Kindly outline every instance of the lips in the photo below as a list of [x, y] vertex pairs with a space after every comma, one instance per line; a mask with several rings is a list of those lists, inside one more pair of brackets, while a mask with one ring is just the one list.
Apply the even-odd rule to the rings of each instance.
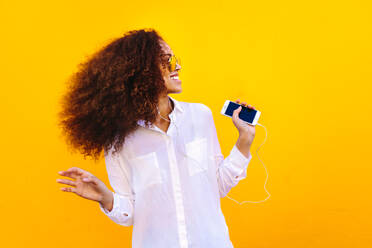
[[175, 75], [171, 75], [170, 78], [173, 80], [179, 80], [179, 78], [178, 74], [173, 74]]

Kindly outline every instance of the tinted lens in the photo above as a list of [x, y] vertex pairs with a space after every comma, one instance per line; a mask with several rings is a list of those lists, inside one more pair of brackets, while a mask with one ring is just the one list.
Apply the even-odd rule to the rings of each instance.
[[172, 56], [170, 59], [169, 63], [170, 65], [170, 71], [174, 71], [176, 69], [177, 63], [180, 65], [180, 59], [175, 56]]

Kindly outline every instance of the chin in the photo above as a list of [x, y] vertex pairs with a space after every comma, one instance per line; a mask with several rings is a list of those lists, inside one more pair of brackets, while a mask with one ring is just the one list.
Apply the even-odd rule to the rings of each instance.
[[168, 94], [177, 94], [182, 92], [182, 88], [175, 88], [170, 90], [169, 89]]
[[177, 92], [175, 93], [181, 93], [182, 92], [182, 88], [177, 89]]

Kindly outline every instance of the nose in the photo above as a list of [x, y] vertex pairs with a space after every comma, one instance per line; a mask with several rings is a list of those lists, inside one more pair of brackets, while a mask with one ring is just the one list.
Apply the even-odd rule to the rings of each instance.
[[176, 66], [175, 70], [177, 71], [181, 69], [182, 67], [177, 63], [176, 62]]

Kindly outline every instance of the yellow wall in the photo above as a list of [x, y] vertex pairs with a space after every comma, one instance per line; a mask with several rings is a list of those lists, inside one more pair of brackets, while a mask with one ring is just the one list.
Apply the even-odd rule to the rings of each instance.
[[[227, 156], [237, 137], [237, 132], [230, 119], [219, 114], [224, 100], [241, 98], [263, 112], [260, 121], [268, 130], [268, 140], [259, 152], [269, 171], [268, 189], [272, 197], [265, 203], [238, 205], [226, 198], [222, 200], [222, 205], [234, 247], [294, 247], [369, 247], [371, 243], [371, 151], [371, 36], [371, 1], [222, 1], [95, 1], [77, 2], [71, 1], [42, 1], [2, 2], [0, 9], [1, 31], [1, 88], [0, 92], [2, 169], [0, 202], [2, 247], [115, 247], [130, 247], [132, 228], [117, 225], [100, 212], [98, 203], [86, 200], [73, 194], [60, 191], [61, 184], [56, 183], [57, 172], [76, 165], [91, 172], [108, 184], [103, 160], [97, 163], [69, 151], [56, 125], [59, 99], [65, 89], [64, 81], [84, 58], [98, 49], [110, 39], [132, 29], [152, 27], [158, 30], [182, 61], [181, 78], [183, 82], [183, 93], [172, 96], [181, 101], [201, 102], [212, 108], [223, 153]], [[265, 137], [264, 128], [257, 126], [247, 178], [228, 194], [238, 200], [258, 201], [268, 196], [263, 189], [266, 173], [255, 152]]]

